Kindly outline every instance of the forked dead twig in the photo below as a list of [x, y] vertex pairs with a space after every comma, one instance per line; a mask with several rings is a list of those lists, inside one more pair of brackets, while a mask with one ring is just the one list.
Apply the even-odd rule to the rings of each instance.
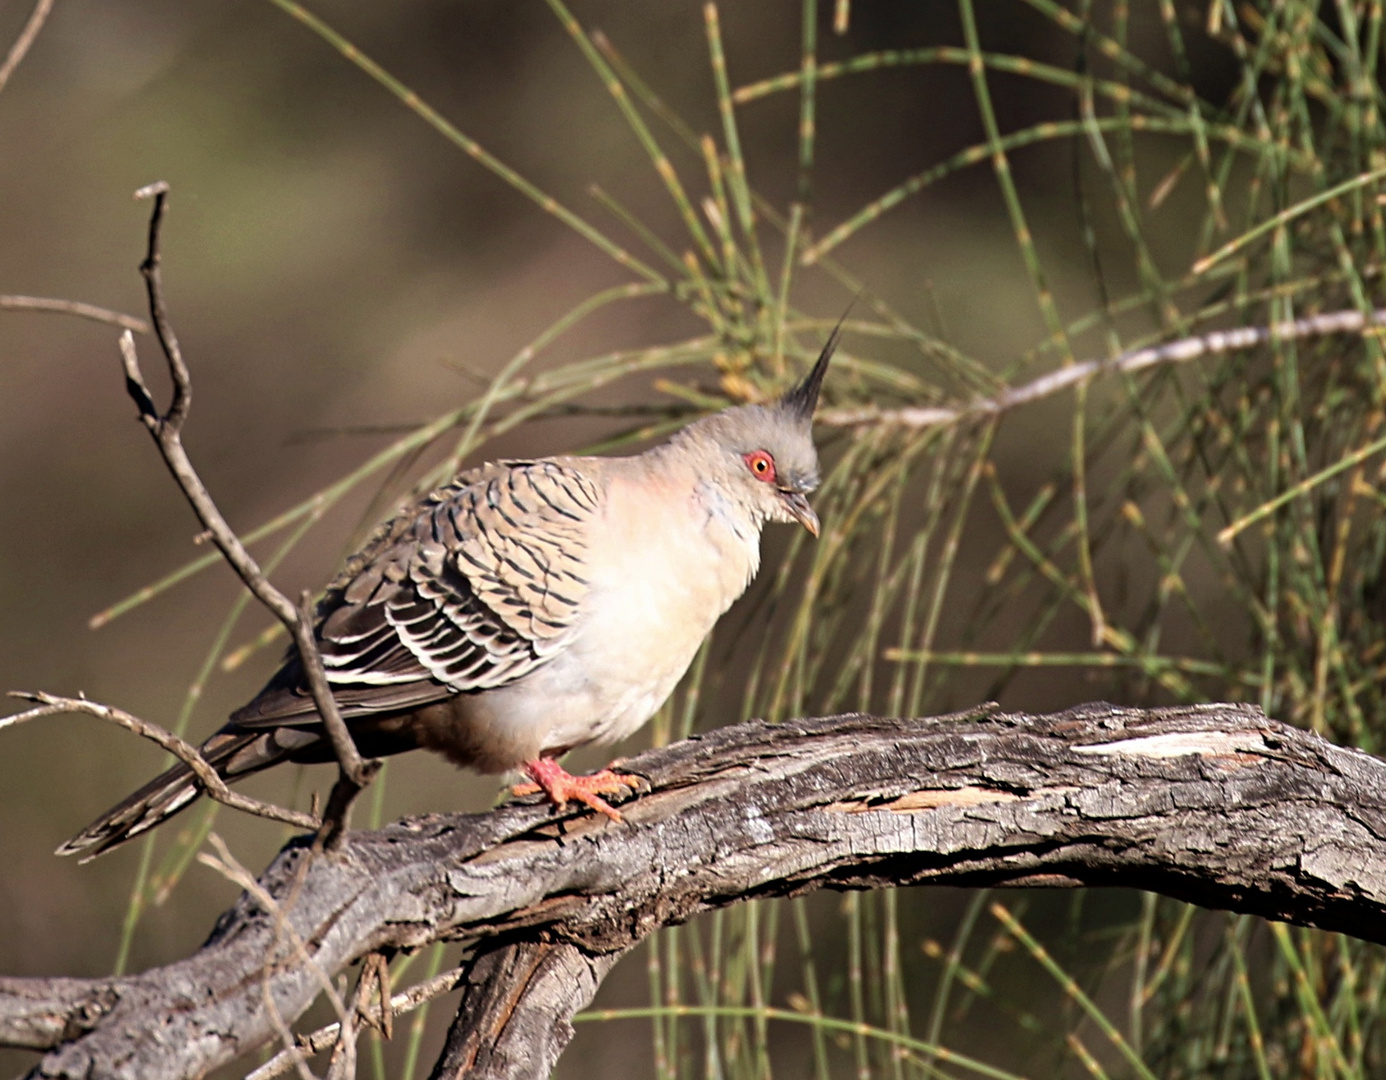
[[[276, 967], [280, 963], [279, 944], [287, 936], [295, 961], [300, 961], [312, 972], [339, 1018], [339, 1030], [344, 1034], [338, 1039], [334, 1073], [348, 1078], [355, 1075], [355, 1046], [353, 1016], [327, 974], [314, 959], [307, 944], [284, 917], [296, 898], [302, 879], [300, 875], [285, 904], [279, 903], [231, 853], [217, 833], [210, 833], [207, 842], [216, 850], [216, 856], [201, 852], [197, 857], [199, 862], [241, 887], [275, 918], [275, 942], [261, 970], [261, 987], [265, 1008], [285, 1047], [285, 1053], [304, 1080], [313, 1078], [304, 1057], [275, 1003], [272, 982]], [[305, 860], [305, 871], [311, 860]]]
[[320, 828], [318, 841], [329, 848], [338, 843], [344, 833], [351, 804], [379, 770], [379, 762], [363, 760], [335, 704], [313, 633], [310, 606], [299, 607], [273, 586], [222, 515], [190, 461], [181, 441], [181, 430], [190, 410], [192, 390], [191, 377], [169, 318], [162, 288], [160, 238], [169, 189], [163, 181], [142, 188], [135, 197], [153, 199], [146, 256], [140, 268], [146, 282], [151, 320], [165, 358], [174, 389], [167, 411], [160, 413], [143, 377], [132, 333], [127, 329], [119, 341], [127, 389], [170, 471], [212, 541], [252, 594], [282, 622], [297, 646], [312, 697], [339, 764], [339, 774]]
[[235, 809], [309, 830], [317, 830], [322, 824], [316, 817], [255, 799], [232, 791], [193, 745], [158, 725], [144, 720], [120, 709], [83, 698], [67, 698], [41, 692], [11, 692], [9, 696], [38, 703], [37, 707], [0, 718], [0, 729], [43, 717], [72, 713], [81, 713], [109, 721], [159, 745], [190, 767], [210, 798]]
[[[246, 1075], [245, 1080], [269, 1080], [282, 1075], [293, 1067], [296, 1054], [314, 1055], [327, 1050], [338, 1040], [341, 1027], [339, 1023], [332, 1023], [298, 1038], [294, 1052], [282, 1051]], [[389, 1015], [406, 1013], [457, 988], [467, 971], [467, 965], [460, 965], [388, 998]]]

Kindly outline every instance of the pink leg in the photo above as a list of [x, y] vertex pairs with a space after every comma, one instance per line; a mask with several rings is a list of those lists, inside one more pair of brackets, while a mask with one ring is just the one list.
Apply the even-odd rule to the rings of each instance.
[[512, 787], [512, 795], [522, 796], [544, 792], [559, 809], [563, 809], [570, 799], [578, 801], [618, 822], [623, 820], [619, 812], [601, 798], [600, 794], [623, 794], [638, 787], [641, 782], [637, 776], [613, 773], [609, 767], [593, 774], [576, 776], [568, 773], [554, 758], [539, 758], [524, 764], [524, 769], [532, 782]]

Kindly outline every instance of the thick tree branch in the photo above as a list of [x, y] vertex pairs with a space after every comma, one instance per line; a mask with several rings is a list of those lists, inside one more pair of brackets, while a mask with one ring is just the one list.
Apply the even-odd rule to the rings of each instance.
[[[915, 721], [856, 716], [730, 727], [637, 757], [625, 767], [649, 779], [652, 789], [624, 806], [625, 826], [583, 813], [560, 815], [543, 806], [511, 805], [484, 814], [427, 817], [360, 834], [341, 852], [312, 860], [280, 928], [265, 904], [246, 894], [221, 919], [204, 948], [185, 960], [132, 977], [86, 980], [0, 979], [0, 1044], [53, 1047], [35, 1076], [171, 1078], [199, 1075], [273, 1038], [264, 985], [278, 1015], [293, 1023], [320, 992], [320, 980], [373, 951], [412, 949], [443, 938], [476, 942], [463, 1007], [436, 1076], [458, 1076], [457, 1062], [471, 1062], [470, 1077], [542, 1077], [565, 1040], [565, 1020], [588, 999], [612, 961], [657, 928], [739, 900], [809, 891], [918, 884], [1124, 886], [1386, 942], [1386, 762], [1267, 719], [1251, 706], [1220, 705], [1143, 711], [1098, 704], [1044, 717], [983, 711]], [[300, 840], [287, 846], [259, 881], [266, 894], [282, 905], [311, 849]], [[282, 961], [264, 976], [277, 931], [305, 942], [317, 967]]]
[[567, 942], [526, 939], [481, 950], [466, 969], [462, 1002], [429, 1080], [459, 1080], [463, 1077], [548, 1077], [573, 1034], [571, 1017], [588, 1005], [604, 978], [626, 949], [596, 955]]

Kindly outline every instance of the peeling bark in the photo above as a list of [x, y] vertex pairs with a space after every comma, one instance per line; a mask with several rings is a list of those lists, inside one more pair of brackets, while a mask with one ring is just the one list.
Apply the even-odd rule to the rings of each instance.
[[221, 917], [203, 949], [176, 964], [119, 979], [0, 979], [0, 1044], [50, 1049], [32, 1076], [154, 1079], [199, 1076], [274, 1037], [265, 986], [284, 1022], [298, 1019], [318, 994], [321, 979], [299, 959], [292, 937], [306, 941], [314, 963], [330, 976], [372, 951], [413, 949], [440, 939], [477, 941], [462, 1004], [434, 1077], [544, 1077], [569, 1037], [568, 1018], [586, 1004], [615, 960], [657, 928], [739, 900], [809, 891], [916, 884], [1126, 886], [1386, 943], [1386, 762], [1270, 720], [1248, 706], [1216, 705], [1148, 711], [1097, 704], [1045, 716], [979, 711], [914, 721], [852, 716], [731, 727], [642, 755], [623, 767], [650, 780], [650, 790], [624, 805], [625, 826], [587, 813], [554, 814], [547, 806], [513, 805], [479, 815], [430, 816], [351, 836], [341, 851], [313, 856], [306, 840], [287, 844], [260, 882], [285, 909], [293, 935], [246, 894]]
[[511, 1080], [546, 1080], [574, 1033], [570, 1018], [590, 1002], [604, 977], [626, 950], [593, 955], [569, 943], [524, 940], [481, 951], [471, 962], [464, 983], [463, 997], [442, 1052], [428, 1080], [484, 1077]]

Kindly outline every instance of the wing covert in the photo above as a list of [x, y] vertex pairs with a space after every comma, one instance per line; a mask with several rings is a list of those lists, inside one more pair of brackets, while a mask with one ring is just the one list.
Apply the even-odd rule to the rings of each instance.
[[[501, 687], [543, 664], [567, 646], [589, 585], [583, 574], [589, 525], [600, 505], [598, 483], [571, 464], [546, 460], [498, 462], [464, 473], [383, 525], [330, 586], [319, 606], [318, 638], [326, 673], [346, 716], [417, 706], [459, 693]], [[239, 725], [256, 726], [314, 712], [294, 657], [258, 698], [232, 717]]]

